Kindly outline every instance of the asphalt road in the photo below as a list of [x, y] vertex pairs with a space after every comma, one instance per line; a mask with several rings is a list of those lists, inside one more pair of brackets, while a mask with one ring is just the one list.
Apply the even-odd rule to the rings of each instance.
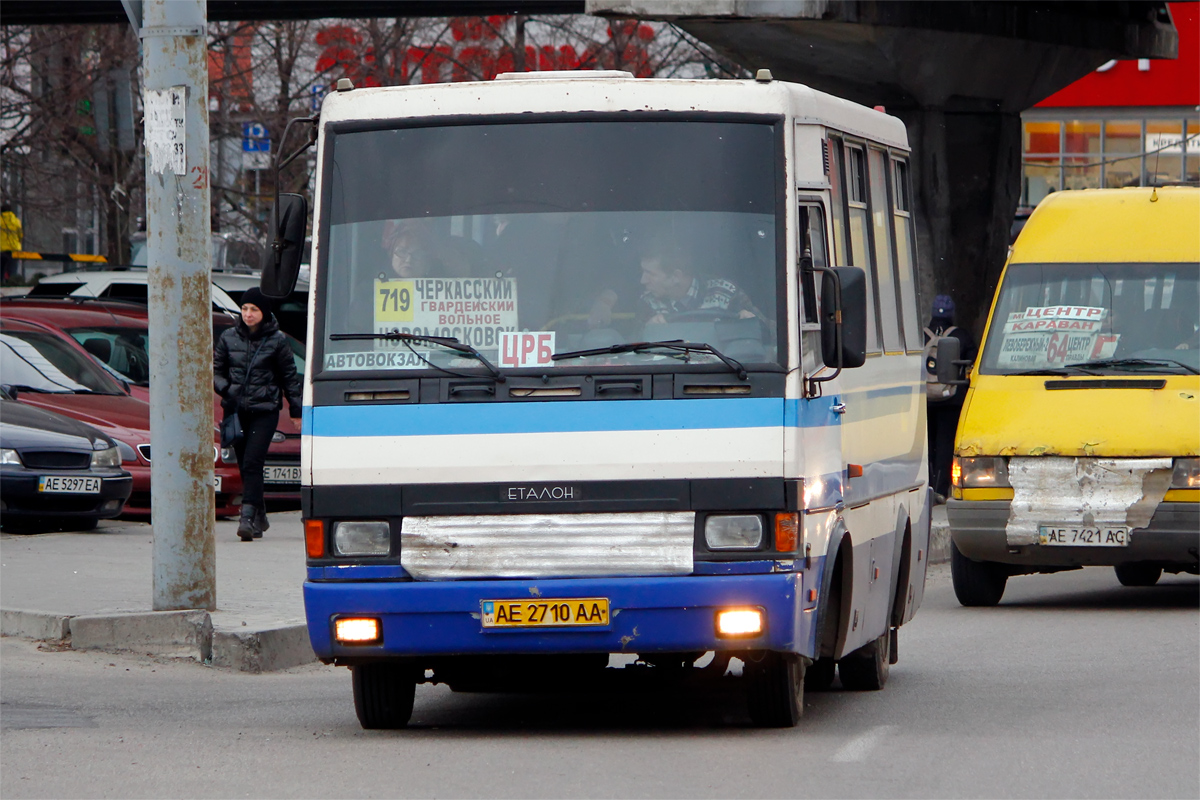
[[737, 694], [676, 694], [660, 691], [599, 695], [587, 691], [555, 696], [454, 694], [444, 687], [419, 687], [413, 727], [401, 732], [363, 732], [354, 716], [347, 670], [314, 666], [260, 676], [186, 663], [43, 649], [25, 640], [0, 641], [0, 797], [579, 797], [1200, 797], [1200, 581], [1191, 576], [1168, 576], [1154, 589], [1122, 588], [1108, 569], [1014, 579], [1000, 608], [961, 609], [954, 600], [947, 566], [933, 567], [923, 609], [900, 633], [900, 660], [883, 692], [809, 694], [801, 726], [789, 731], [750, 728]]

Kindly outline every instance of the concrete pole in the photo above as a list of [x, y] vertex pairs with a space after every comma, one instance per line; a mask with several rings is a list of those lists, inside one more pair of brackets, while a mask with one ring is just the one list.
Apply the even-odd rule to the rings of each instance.
[[146, 0], [140, 4], [145, 94], [146, 187], [149, 279], [150, 393], [152, 450], [153, 609], [216, 609], [214, 514], [214, 440], [212, 355], [209, 148], [206, 12], [205, 0]]

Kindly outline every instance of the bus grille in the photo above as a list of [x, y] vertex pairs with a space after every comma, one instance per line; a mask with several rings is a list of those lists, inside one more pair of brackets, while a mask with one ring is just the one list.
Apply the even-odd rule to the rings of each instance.
[[694, 512], [655, 513], [547, 514], [423, 517], [404, 517], [402, 526], [401, 563], [416, 580], [676, 575], [691, 574], [693, 567]]

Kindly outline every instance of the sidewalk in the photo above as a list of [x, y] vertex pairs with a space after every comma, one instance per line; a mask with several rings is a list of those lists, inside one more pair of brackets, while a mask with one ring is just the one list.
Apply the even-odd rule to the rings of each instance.
[[116, 520], [104, 521], [92, 533], [0, 534], [0, 634], [54, 641], [81, 649], [121, 650], [168, 656], [189, 656], [221, 666], [253, 672], [286, 668], [314, 660], [305, 625], [302, 590], [305, 573], [304, 543], [299, 510], [271, 514], [271, 527], [261, 539], [246, 544], [236, 537], [236, 521], [216, 522], [217, 611], [151, 612], [153, 577], [152, 530], [148, 524]]

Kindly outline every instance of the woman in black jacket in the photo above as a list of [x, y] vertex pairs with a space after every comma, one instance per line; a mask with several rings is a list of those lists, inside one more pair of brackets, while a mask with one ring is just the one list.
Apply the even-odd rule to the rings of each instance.
[[244, 542], [259, 538], [269, 525], [263, 503], [263, 474], [265, 457], [275, 431], [284, 394], [288, 402], [293, 425], [299, 432], [302, 409], [301, 387], [290, 346], [272, 314], [272, 303], [256, 286], [243, 293], [241, 300], [241, 319], [237, 325], [225, 330], [216, 343], [214, 355], [214, 388], [221, 397], [226, 418], [237, 413], [243, 434], [234, 444], [243, 483], [243, 502], [237, 533]]

